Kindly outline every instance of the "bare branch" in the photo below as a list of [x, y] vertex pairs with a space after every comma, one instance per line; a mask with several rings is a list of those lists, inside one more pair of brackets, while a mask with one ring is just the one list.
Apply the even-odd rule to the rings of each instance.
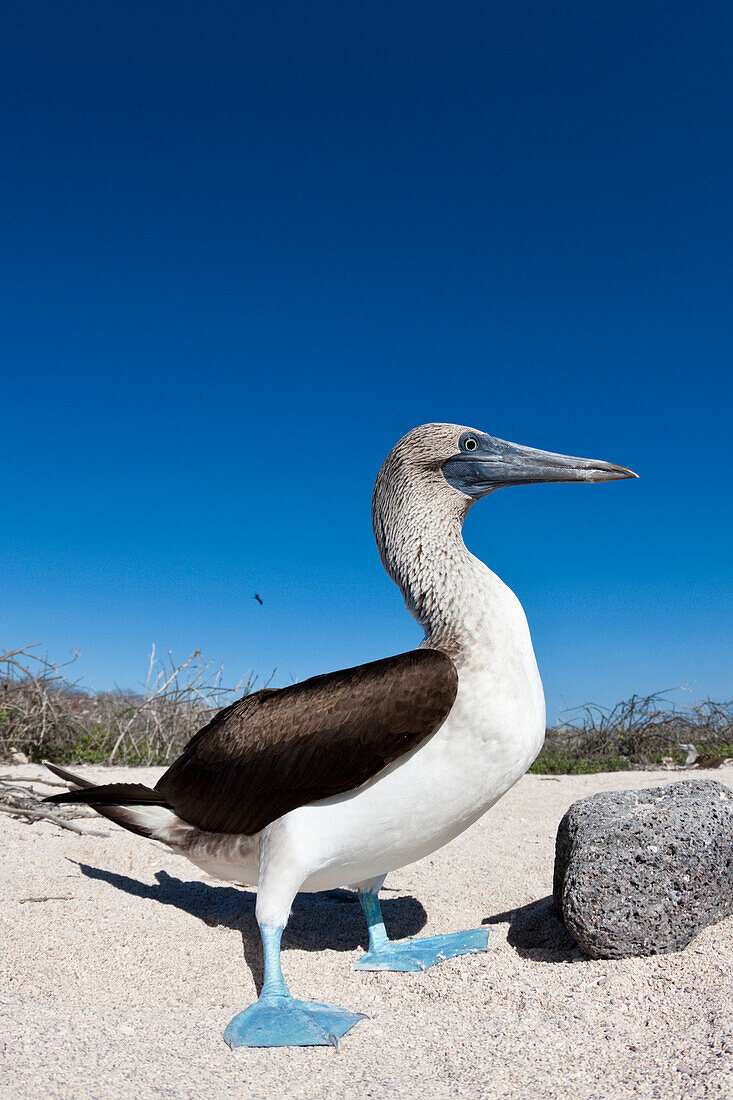
[[95, 830], [83, 829], [69, 821], [60, 818], [46, 811], [37, 809], [25, 808], [11, 808], [0, 804], [0, 812], [6, 813], [12, 815], [29, 817], [35, 819], [45, 819], [60, 827], [71, 831], [81, 835], [93, 836], [105, 838], [109, 838], [110, 834], [100, 830]]

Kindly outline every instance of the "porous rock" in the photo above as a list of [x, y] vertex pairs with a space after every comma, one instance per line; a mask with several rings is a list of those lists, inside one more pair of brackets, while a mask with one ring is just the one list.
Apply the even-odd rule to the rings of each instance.
[[733, 792], [715, 780], [691, 780], [643, 790], [600, 793], [573, 803], [561, 821], [556, 838], [554, 897], [568, 931], [587, 954], [602, 959], [669, 952], [685, 947], [701, 929], [733, 913]]

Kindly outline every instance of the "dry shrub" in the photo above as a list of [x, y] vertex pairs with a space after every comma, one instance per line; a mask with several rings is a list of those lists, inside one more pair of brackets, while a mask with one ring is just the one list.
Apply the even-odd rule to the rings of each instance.
[[145, 765], [165, 763], [176, 756], [188, 740], [218, 709], [253, 690], [257, 678], [251, 672], [232, 689], [222, 685], [222, 669], [204, 661], [199, 650], [178, 665], [169, 653], [165, 659], [159, 659], [153, 646], [146, 681], [139, 692], [112, 691], [90, 692], [68, 678], [78, 655], [61, 666], [33, 652], [33, 646], [0, 654], [0, 757], [9, 757], [12, 749], [22, 751], [34, 762], [46, 757], [57, 762], [89, 762]]
[[[175, 757], [194, 733], [204, 725], [218, 709], [254, 689], [256, 678], [251, 672], [233, 689], [222, 686], [222, 669], [204, 661], [198, 650], [180, 665], [169, 654], [161, 661], [152, 650], [146, 681], [140, 692], [90, 692], [68, 679], [77, 657], [60, 666], [32, 652], [33, 646], [0, 655], [0, 757], [9, 758], [12, 748], [25, 752], [33, 762], [46, 757], [57, 762], [164, 764]], [[678, 750], [682, 742], [694, 743], [699, 750], [733, 757], [733, 702], [717, 703], [708, 699], [686, 706], [670, 701], [668, 691], [643, 697], [636, 695], [610, 708], [589, 704], [570, 712], [567, 722], [547, 732], [546, 744], [531, 771], [559, 773], [621, 769], [656, 764], [666, 755], [681, 763], [685, 754]]]
[[533, 770], [596, 770], [592, 767], [572, 768], [572, 762], [597, 763], [616, 769], [655, 764], [667, 756], [680, 763], [686, 755], [678, 749], [681, 743], [693, 743], [700, 752], [716, 752], [724, 756], [733, 755], [733, 702], [721, 703], [706, 699], [686, 706], [669, 699], [670, 690], [645, 696], [634, 695], [612, 707], [588, 704], [568, 712], [569, 719], [556, 729], [548, 729], [545, 746]]

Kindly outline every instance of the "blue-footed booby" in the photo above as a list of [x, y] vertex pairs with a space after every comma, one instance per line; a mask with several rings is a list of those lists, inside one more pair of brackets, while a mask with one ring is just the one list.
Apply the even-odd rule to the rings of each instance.
[[426, 634], [418, 650], [246, 696], [218, 713], [191, 741], [154, 787], [119, 782], [98, 787], [52, 764], [50, 769], [78, 789], [48, 799], [52, 802], [83, 802], [133, 832], [160, 841], [216, 878], [257, 886], [256, 914], [264, 949], [264, 982], [258, 1000], [232, 1019], [223, 1036], [232, 1047], [333, 1044], [363, 1017], [333, 1005], [295, 1000], [285, 982], [280, 963], [280, 940], [296, 893], [350, 886], [357, 891], [368, 923], [369, 947], [355, 969], [408, 971], [423, 969], [447, 958], [486, 950], [488, 928], [398, 942], [387, 938], [377, 896], [387, 874], [440, 848], [477, 820], [522, 776], [540, 751], [545, 731], [544, 695], [525, 615], [514, 593], [464, 546], [461, 527], [472, 504], [503, 486], [568, 481], [598, 482], [637, 476], [624, 467], [515, 445], [469, 427], [431, 423], [409, 431], [390, 452], [378, 474], [373, 497], [373, 525], [382, 563]]

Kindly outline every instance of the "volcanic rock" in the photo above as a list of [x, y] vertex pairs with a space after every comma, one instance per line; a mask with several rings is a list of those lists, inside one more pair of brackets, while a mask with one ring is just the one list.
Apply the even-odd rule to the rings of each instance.
[[612, 958], [669, 952], [683, 948], [705, 927], [733, 913], [733, 791], [713, 780], [691, 780], [643, 790], [600, 793], [573, 803], [561, 821], [556, 838], [554, 897], [568, 931], [586, 953], [593, 957]]

